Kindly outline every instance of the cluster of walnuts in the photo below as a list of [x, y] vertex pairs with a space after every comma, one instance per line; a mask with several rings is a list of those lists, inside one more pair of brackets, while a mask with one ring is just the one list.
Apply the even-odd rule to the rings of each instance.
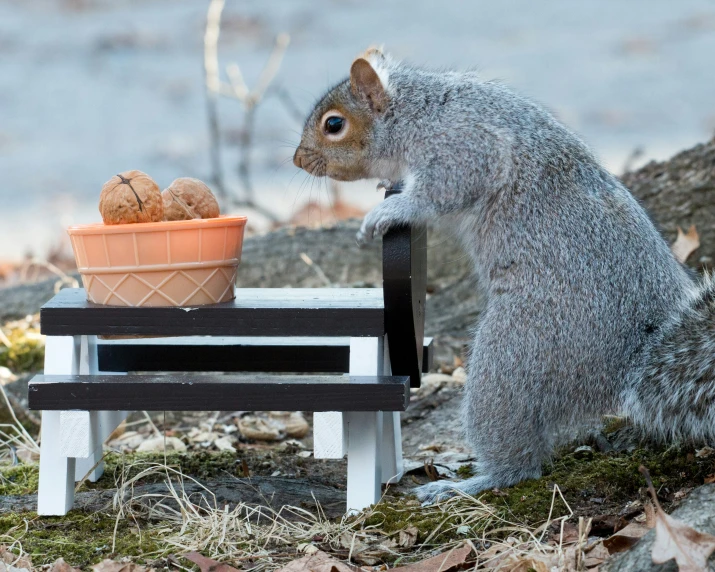
[[220, 213], [218, 203], [208, 186], [198, 179], [190, 178], [177, 178], [162, 192], [156, 182], [142, 171], [132, 170], [114, 176], [103, 185], [100, 197], [99, 207], [104, 223], [108, 225], [151, 222], [185, 220], [218, 217]]

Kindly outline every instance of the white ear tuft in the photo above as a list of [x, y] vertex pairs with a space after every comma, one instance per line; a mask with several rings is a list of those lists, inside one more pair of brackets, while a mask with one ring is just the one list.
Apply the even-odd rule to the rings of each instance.
[[384, 54], [381, 47], [370, 47], [359, 57], [367, 61], [375, 71], [385, 91], [388, 91], [389, 75], [389, 71], [388, 67], [389, 61], [389, 57]]

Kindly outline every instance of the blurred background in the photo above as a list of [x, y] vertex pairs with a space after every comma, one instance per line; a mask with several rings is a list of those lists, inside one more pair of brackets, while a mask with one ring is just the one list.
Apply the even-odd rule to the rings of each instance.
[[262, 232], [281, 224], [329, 224], [334, 219], [358, 214], [379, 200], [373, 181], [337, 186], [311, 180], [290, 162], [305, 116], [321, 93], [346, 75], [353, 58], [371, 44], [383, 44], [394, 56], [432, 67], [478, 68], [486, 79], [498, 78], [547, 106], [586, 140], [609, 168], [617, 174], [653, 159], [662, 159], [711, 136], [715, 128], [715, 4], [710, 0], [615, 0], [474, 2], [399, 0], [225, 0], [95, 0], [0, 0], [0, 277], [6, 284], [18, 280], [17, 264], [28, 257], [72, 265], [64, 228], [70, 224], [100, 221], [97, 205], [101, 185], [116, 173], [134, 168], [147, 172], [164, 188], [177, 176], [197, 177], [210, 183], [222, 200], [225, 212], [249, 213], [253, 232]]

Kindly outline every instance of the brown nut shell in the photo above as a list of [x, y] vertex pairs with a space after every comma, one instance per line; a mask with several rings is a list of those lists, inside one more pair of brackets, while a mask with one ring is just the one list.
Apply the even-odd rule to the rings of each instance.
[[103, 185], [100, 197], [99, 207], [104, 223], [108, 225], [153, 222], [160, 222], [163, 218], [163, 204], [160, 189], [156, 182], [143, 172], [136, 170], [119, 173], [113, 177]]
[[162, 192], [162, 197], [164, 205], [164, 220], [167, 221], [214, 218], [218, 217], [220, 213], [217, 200], [207, 185], [198, 179], [185, 177], [174, 180], [169, 187]]

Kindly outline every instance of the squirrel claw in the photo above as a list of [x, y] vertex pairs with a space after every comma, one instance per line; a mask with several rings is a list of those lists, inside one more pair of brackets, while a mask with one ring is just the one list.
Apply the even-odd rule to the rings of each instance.
[[392, 189], [393, 184], [390, 180], [386, 179], [383, 179], [378, 182], [376, 189], [378, 191], [382, 190], [389, 191]]
[[367, 235], [361, 230], [359, 230], [356, 235], [356, 243], [359, 248], [365, 248], [370, 241]]

